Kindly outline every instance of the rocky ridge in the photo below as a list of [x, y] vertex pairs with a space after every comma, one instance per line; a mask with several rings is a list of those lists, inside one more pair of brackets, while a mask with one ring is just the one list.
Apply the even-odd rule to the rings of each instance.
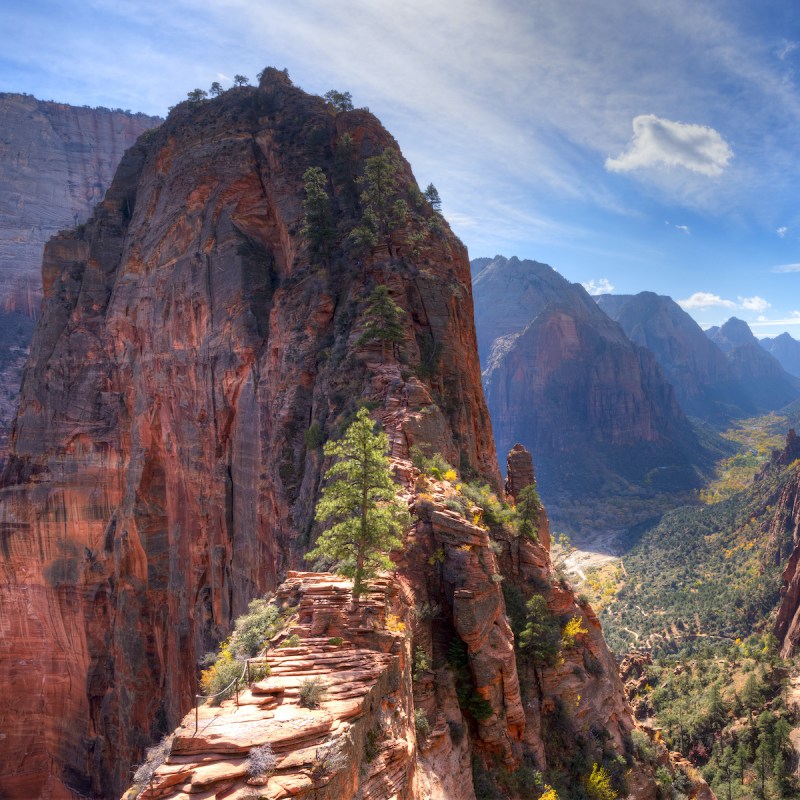
[[621, 326], [630, 340], [652, 352], [674, 389], [678, 400], [685, 413], [715, 424], [726, 424], [732, 417], [755, 413], [756, 409], [743, 388], [736, 381], [724, 353], [703, 331], [697, 323], [671, 298], [650, 292], [642, 292], [636, 295], [602, 295], [596, 298], [598, 305]]
[[800, 398], [800, 379], [786, 372], [778, 360], [760, 345], [745, 321], [732, 317], [720, 327], [710, 328], [706, 333], [709, 337], [725, 354], [728, 360], [733, 378], [738, 382], [746, 396], [757, 410], [764, 411], [779, 409]]
[[800, 377], [800, 343], [786, 332], [775, 337], [758, 339], [759, 344], [776, 358], [786, 372], [795, 377]]
[[[373, 581], [369, 594], [358, 603], [351, 600], [349, 582], [329, 575], [289, 572], [274, 601], [295, 616], [273, 645], [293, 634], [302, 638], [294, 647], [268, 649], [269, 677], [218, 708], [201, 707], [198, 719], [190, 712], [175, 733], [169, 756], [142, 798], [210, 797], [323, 798], [429, 798], [433, 800], [474, 800], [476, 779], [485, 781], [499, 765], [514, 771], [525, 761], [543, 770], [563, 768], [572, 746], [567, 740], [603, 729], [609, 742], [583, 755], [601, 761], [603, 753], [626, 752], [633, 724], [614, 662], [602, 638], [599, 623], [589, 607], [579, 607], [571, 591], [555, 583], [547, 550], [539, 543], [475, 524], [446, 506], [456, 489], [448, 482], [423, 477], [406, 462], [395, 459], [395, 470], [418, 517], [398, 561], [397, 579]], [[583, 631], [558, 664], [537, 671], [514, 647], [498, 578], [501, 574], [526, 595], [544, 590], [551, 613], [581, 620]], [[275, 772], [266, 780], [247, 778], [247, 752], [268, 741], [278, 757]], [[307, 676], [324, 680], [329, 692], [318, 711], [297, 707], [297, 688]], [[488, 711], [477, 720], [465, 702], [464, 674], [453, 660], [453, 641], [465, 644], [470, 692], [486, 702]], [[650, 797], [653, 790], [652, 774], [636, 765], [627, 778], [635, 797]], [[331, 751], [345, 754], [337, 769], [326, 771], [319, 764]], [[540, 542], [549, 527], [543, 511], [539, 520]], [[419, 713], [426, 720], [424, 729], [414, 724]], [[475, 758], [484, 767], [475, 772]]]

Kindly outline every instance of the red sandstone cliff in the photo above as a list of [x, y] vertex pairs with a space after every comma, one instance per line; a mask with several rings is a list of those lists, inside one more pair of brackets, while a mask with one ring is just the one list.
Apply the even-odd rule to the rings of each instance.
[[[499, 484], [488, 414], [481, 394], [472, 315], [469, 267], [463, 245], [446, 229], [430, 237], [420, 256], [390, 260], [383, 251], [357, 257], [346, 239], [359, 213], [345, 182], [331, 182], [339, 240], [329, 268], [310, 264], [303, 226], [303, 172], [313, 163], [334, 174], [338, 142], [348, 132], [356, 146], [352, 170], [394, 142], [368, 112], [335, 113], [323, 101], [293, 88], [282, 74], [269, 70], [259, 89], [240, 88], [195, 108], [183, 103], [164, 125], [127, 153], [104, 200], [85, 227], [51, 240], [43, 264], [45, 303], [26, 371], [0, 507], [0, 620], [2, 624], [0, 742], [0, 787], [9, 794], [73, 791], [108, 796], [127, 782], [130, 766], [153, 736], [176, 724], [192, 701], [196, 659], [219, 642], [251, 597], [275, 586], [288, 567], [302, 565], [321, 471], [321, 450], [307, 446], [305, 433], [315, 425], [327, 436], [339, 431], [362, 396], [406, 419], [395, 439], [399, 454], [421, 436], [452, 461]], [[365, 295], [375, 283], [386, 284], [407, 313], [402, 363], [380, 374], [365, 363], [376, 355], [356, 345]], [[421, 382], [416, 376], [426, 342], [436, 348]], [[433, 212], [420, 208], [419, 229]]]
[[[409, 167], [403, 163], [400, 195], [415, 212], [392, 248], [359, 253], [347, 237], [362, 215], [352, 182], [367, 158], [396, 143], [365, 111], [340, 112], [293, 87], [283, 73], [266, 69], [260, 87], [233, 89], [212, 102], [179, 106], [163, 126], [127, 152], [106, 197], [86, 226], [49, 242], [43, 264], [45, 304], [33, 341], [0, 500], [0, 654], [0, 794], [49, 797], [111, 796], [127, 785], [145, 746], [176, 725], [192, 705], [198, 659], [225, 637], [252, 597], [274, 589], [290, 570], [300, 568], [314, 534], [313, 509], [324, 464], [319, 441], [340, 434], [359, 401], [367, 401], [389, 436], [397, 475], [419, 517], [407, 538], [386, 603], [408, 627], [395, 662], [377, 657], [352, 690], [369, 702], [346, 713], [395, 713], [384, 771], [359, 789], [365, 797], [473, 798], [470, 756], [513, 767], [529, 754], [542, 768], [571, 750], [547, 745], [549, 731], [602, 736], [603, 747], [623, 749], [631, 722], [613, 662], [591, 609], [578, 607], [571, 591], [552, 582], [542, 515], [540, 544], [490, 532], [475, 516], [449, 510], [445, 482], [429, 481], [430, 499], [420, 505], [417, 477], [406, 458], [413, 443], [441, 453], [467, 476], [481, 476], [499, 491], [500, 479], [479, 373], [467, 257], [462, 245], [419, 197]], [[524, 598], [543, 591], [552, 614], [579, 616], [587, 629], [560, 664], [520, 681], [502, 588], [503, 574]], [[303, 173], [311, 165], [324, 169], [332, 197], [337, 240], [325, 265], [312, 262], [303, 228]], [[366, 299], [374, 285], [385, 285], [404, 312], [405, 336], [393, 352], [359, 344]], [[467, 696], [484, 700], [483, 713], [465, 730], [456, 686], [440, 659], [454, 641]], [[430, 746], [417, 746], [407, 718], [412, 706], [427, 710], [433, 728]], [[433, 670], [409, 685], [411, 644], [429, 648]], [[216, 771], [172, 770], [172, 782], [188, 779], [201, 789]], [[303, 771], [305, 755], [299, 752], [285, 769]], [[289, 657], [280, 669], [295, 677], [298, 666]], [[321, 633], [312, 616], [305, 638]], [[374, 724], [369, 716], [353, 736]], [[431, 609], [424, 621], [413, 609]]]

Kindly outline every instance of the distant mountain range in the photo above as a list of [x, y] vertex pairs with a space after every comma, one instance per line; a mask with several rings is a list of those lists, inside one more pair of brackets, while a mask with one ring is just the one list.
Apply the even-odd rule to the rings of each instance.
[[[593, 299], [580, 285], [570, 283], [547, 264], [498, 256], [472, 261], [476, 327], [486, 398], [489, 406], [498, 452], [505, 452], [518, 440], [533, 452], [541, 491], [555, 518], [570, 498], [616, 494], [648, 495], [691, 489], [700, 483], [712, 463], [726, 447], [712, 429], [722, 430], [734, 419], [779, 409], [800, 398], [800, 382], [755, 338], [746, 323], [734, 318], [707, 333], [671, 298], [644, 291], [636, 295], [604, 295]], [[793, 352], [791, 337], [784, 336], [776, 347], [788, 359]]]
[[631, 340], [649, 349], [655, 356], [674, 388], [680, 404], [686, 413], [718, 427], [727, 425], [730, 420], [778, 409], [800, 397], [800, 382], [796, 376], [788, 374], [778, 361], [761, 346], [744, 321], [732, 317], [723, 326], [712, 328], [705, 332], [672, 298], [647, 291], [634, 295], [602, 295], [596, 298], [599, 306], [613, 319], [619, 323]]
[[500, 256], [473, 262], [475, 316], [484, 387], [499, 453], [507, 451], [515, 442], [521, 442], [533, 452], [541, 491], [555, 515], [568, 498], [681, 490], [696, 487], [713, 459], [681, 409], [675, 392], [653, 353], [630, 339], [620, 325], [613, 321], [579, 284], [571, 284], [546, 264]]

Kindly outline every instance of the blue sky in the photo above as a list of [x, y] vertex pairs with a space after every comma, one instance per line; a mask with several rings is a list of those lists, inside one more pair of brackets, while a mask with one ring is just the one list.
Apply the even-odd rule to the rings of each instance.
[[703, 0], [447, 0], [205, 0], [204, 4], [182, 0], [60, 0], [5, 0], [0, 7], [0, 30], [6, 31], [0, 58], [0, 91], [24, 91], [46, 99], [162, 114], [195, 87], [207, 88], [215, 79], [227, 86], [236, 72], [254, 78], [266, 64], [288, 69], [295, 84], [320, 95], [331, 88], [350, 91], [357, 106], [368, 106], [394, 134], [421, 184], [435, 183], [442, 197], [445, 214], [474, 257], [501, 254], [548, 262], [570, 280], [623, 293], [651, 290], [674, 297], [703, 325], [717, 324], [734, 315], [747, 320], [758, 336], [788, 331], [800, 339], [800, 3], [778, 0], [707, 2]]

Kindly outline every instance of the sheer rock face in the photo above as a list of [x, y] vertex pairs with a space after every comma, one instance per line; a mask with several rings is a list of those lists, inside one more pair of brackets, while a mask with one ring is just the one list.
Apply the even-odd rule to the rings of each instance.
[[[125, 785], [146, 744], [176, 724], [192, 704], [197, 659], [221, 640], [252, 597], [276, 586], [288, 568], [300, 565], [309, 540], [323, 463], [318, 437], [340, 435], [359, 398], [369, 400], [390, 436], [394, 455], [404, 457], [410, 444], [422, 443], [500, 487], [489, 417], [482, 397], [473, 323], [469, 266], [464, 248], [444, 225], [427, 239], [419, 255], [403, 252], [406, 235], [425, 230], [433, 212], [417, 204], [418, 218], [396, 235], [395, 259], [381, 249], [361, 257], [346, 239], [360, 215], [349, 174], [394, 142], [367, 111], [336, 114], [321, 99], [308, 96], [270, 69], [259, 88], [241, 88], [194, 107], [182, 103], [163, 126], [128, 151], [104, 200], [85, 226], [52, 239], [43, 258], [44, 310], [34, 335], [0, 499], [0, 726], [0, 793], [111, 796]], [[323, 167], [330, 179], [337, 239], [328, 264], [312, 265], [303, 228], [303, 173], [311, 164]], [[405, 311], [406, 338], [397, 349], [404, 361], [357, 342], [365, 298], [375, 284], [386, 284]], [[403, 194], [414, 209], [411, 171], [403, 164]], [[342, 158], [344, 133], [354, 141], [352, 160]]]
[[755, 409], [762, 412], [778, 409], [792, 402], [800, 397], [800, 379], [786, 372], [777, 358], [762, 347], [745, 321], [732, 317], [720, 327], [709, 329], [706, 333], [709, 337], [726, 355], [733, 376]]
[[103, 109], [80, 108], [58, 103], [40, 101], [28, 95], [0, 93], [0, 175], [0, 399], [0, 462], [4, 462], [7, 454], [9, 431], [17, 406], [21, 378], [35, 319], [39, 313], [42, 296], [41, 262], [45, 242], [60, 229], [85, 221], [108, 187], [123, 154], [143, 132], [161, 123], [160, 118]]
[[784, 332], [776, 337], [759, 339], [757, 342], [777, 359], [786, 372], [795, 377], [800, 377], [800, 342], [793, 338], [788, 333]]
[[41, 297], [40, 267], [44, 243], [58, 230], [86, 220], [93, 208], [102, 198], [124, 153], [143, 132], [160, 124], [161, 118], [120, 111], [76, 107], [60, 103], [40, 101], [29, 95], [0, 93], [0, 127], [4, 134], [0, 146], [0, 170], [3, 176], [0, 193], [0, 308], [36, 317]]
[[666, 378], [650, 352], [631, 343], [621, 328], [602, 312], [582, 287], [568, 282], [545, 264], [498, 257], [481, 269], [474, 279], [477, 328], [483, 368], [483, 384], [493, 421], [498, 452], [505, 452], [516, 442], [522, 442], [536, 457], [540, 492], [551, 508], [565, 495], [601, 494], [628, 484], [685, 488], [698, 482], [692, 463], [699, 446]]
[[[792, 531], [793, 548], [786, 561], [782, 575], [781, 599], [774, 625], [773, 631], [781, 646], [781, 655], [785, 658], [791, 658], [797, 653], [800, 646], [800, 474], [795, 470], [795, 475], [783, 487], [777, 500], [769, 534], [774, 540], [781, 541], [784, 531]], [[800, 442], [793, 429], [788, 433], [785, 451], [774, 451], [770, 465], [766, 465], [762, 473], [771, 467], [778, 468], [791, 464], [800, 456]]]
[[602, 310], [620, 325], [632, 342], [651, 351], [675, 390], [677, 399], [685, 413], [714, 422], [725, 423], [738, 408], [741, 414], [755, 410], [740, 387], [736, 386], [729, 363], [721, 349], [709, 339], [697, 323], [671, 298], [650, 292], [642, 292], [636, 295], [601, 295], [595, 299]]

